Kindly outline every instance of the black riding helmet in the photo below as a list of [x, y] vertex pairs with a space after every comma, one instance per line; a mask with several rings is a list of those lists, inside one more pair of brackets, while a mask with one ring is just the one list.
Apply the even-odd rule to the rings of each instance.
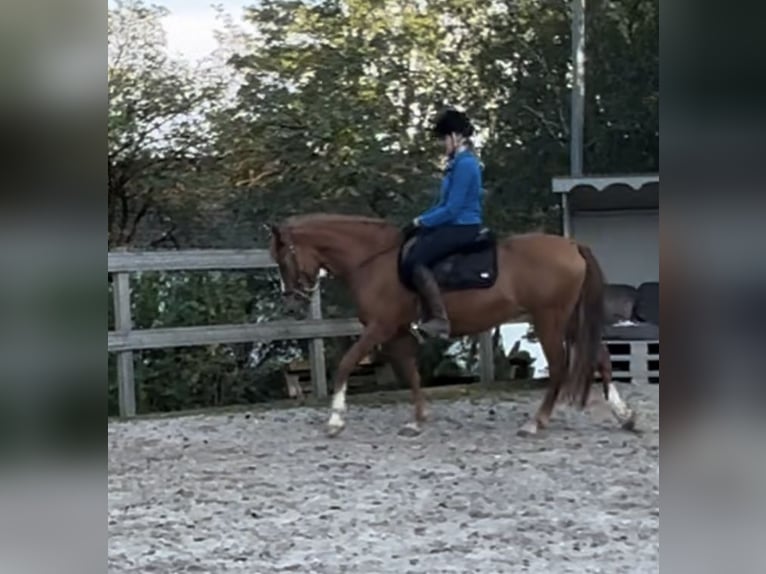
[[474, 132], [474, 128], [466, 114], [457, 110], [451, 108], [441, 112], [436, 118], [432, 130], [433, 137], [445, 137], [453, 133], [457, 133], [465, 137], [471, 137]]

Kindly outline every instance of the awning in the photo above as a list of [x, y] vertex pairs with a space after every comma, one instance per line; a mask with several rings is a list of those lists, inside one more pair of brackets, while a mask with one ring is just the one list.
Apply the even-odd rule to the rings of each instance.
[[642, 209], [659, 209], [659, 174], [648, 174], [646, 175], [630, 175], [588, 176], [574, 177], [566, 176], [552, 178], [552, 188], [554, 193], [567, 194], [570, 212]]

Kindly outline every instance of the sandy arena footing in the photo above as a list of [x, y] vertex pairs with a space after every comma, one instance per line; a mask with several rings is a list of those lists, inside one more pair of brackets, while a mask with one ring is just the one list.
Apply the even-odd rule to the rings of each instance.
[[360, 406], [350, 396], [346, 431], [336, 439], [327, 438], [324, 431], [328, 409], [304, 408], [140, 420], [109, 423], [108, 566], [110, 573], [179, 573], [183, 572], [268, 574], [281, 572], [382, 574], [493, 573], [654, 573], [659, 571], [659, 479], [658, 386], [618, 385], [622, 395], [639, 413], [640, 436], [623, 431], [600, 404], [584, 412], [557, 406], [550, 428], [529, 439], [515, 433], [542, 399], [539, 391], [520, 393], [496, 403], [489, 398], [429, 402], [429, 422], [420, 437], [403, 437], [396, 432], [412, 417], [410, 404]]

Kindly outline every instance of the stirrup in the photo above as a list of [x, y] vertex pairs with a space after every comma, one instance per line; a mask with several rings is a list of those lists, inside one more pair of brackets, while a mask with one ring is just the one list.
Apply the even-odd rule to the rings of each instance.
[[[418, 331], [431, 338], [434, 338], [442, 340], [449, 340], [450, 338], [451, 326], [448, 320], [441, 320], [432, 318], [423, 323], [419, 323], [417, 326]], [[430, 323], [436, 323], [445, 328], [444, 330], [440, 329], [431, 331], [427, 326]], [[432, 325], [430, 326], [434, 327], [436, 326]]]
[[416, 340], [418, 344], [423, 344], [426, 340], [422, 332], [420, 332], [418, 323], [412, 321], [409, 326], [409, 331], [413, 336]]

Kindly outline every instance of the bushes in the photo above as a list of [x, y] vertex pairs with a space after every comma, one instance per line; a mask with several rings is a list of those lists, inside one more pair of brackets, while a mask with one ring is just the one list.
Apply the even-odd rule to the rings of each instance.
[[[282, 341], [271, 343], [252, 343], [151, 350], [136, 353], [135, 371], [139, 412], [158, 412], [205, 407], [252, 403], [275, 398], [284, 393], [280, 370], [281, 363], [300, 353], [300, 345], [294, 341]], [[132, 309], [134, 326], [138, 329], [268, 321], [278, 318], [281, 314], [278, 293], [278, 281], [274, 273], [266, 269], [246, 272], [145, 273], [132, 275]], [[115, 361], [113, 355], [109, 357], [108, 378], [108, 409], [110, 416], [118, 413]], [[113, 328], [112, 311], [110, 307], [109, 325]]]

